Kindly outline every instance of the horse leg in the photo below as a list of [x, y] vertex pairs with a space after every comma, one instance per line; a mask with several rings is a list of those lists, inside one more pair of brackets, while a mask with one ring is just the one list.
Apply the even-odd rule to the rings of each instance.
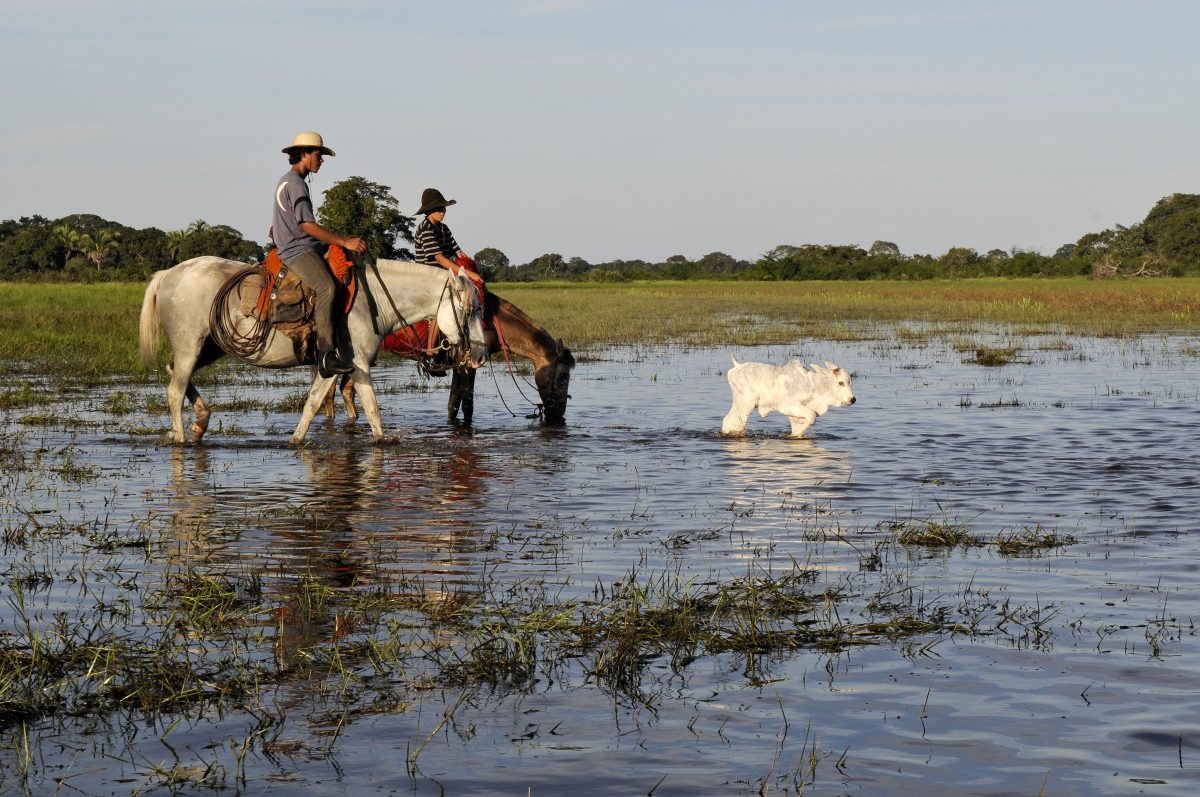
[[462, 380], [462, 371], [456, 367], [452, 372], [451, 377], [451, 383], [448, 398], [447, 413], [448, 411], [448, 422], [454, 425], [457, 421], [458, 410], [461, 404]]
[[[189, 378], [186, 390], [186, 397], [193, 404], [195, 419], [191, 429], [194, 444], [200, 443], [207, 430], [211, 414], [211, 410]], [[192, 374], [224, 356], [224, 352], [217, 346], [210, 336], [205, 341], [192, 369]]]
[[186, 442], [183, 426], [182, 412], [184, 399], [190, 387], [190, 370], [178, 366], [173, 362], [167, 365], [166, 369], [169, 376], [167, 391], [167, 403], [172, 425], [172, 441], [177, 444], [182, 444]]
[[207, 429], [211, 413], [210, 409], [190, 380], [193, 369], [184, 368], [174, 362], [167, 365], [167, 371], [170, 378], [167, 391], [167, 402], [172, 424], [172, 441], [178, 444], [186, 443], [183, 427], [183, 404], [185, 398], [193, 404], [195, 412], [195, 419], [190, 429], [194, 443], [199, 443]]
[[294, 432], [291, 442], [297, 444], [303, 442], [312, 421], [324, 402], [326, 396], [335, 382], [335, 377], [319, 377], [313, 382], [299, 422]]
[[343, 376], [341, 391], [347, 415], [350, 421], [354, 421], [358, 418], [358, 413], [354, 402], [355, 390], [354, 382], [350, 375]]
[[456, 423], [458, 411], [461, 407], [463, 425], [470, 426], [473, 418], [474, 385], [476, 376], [476, 369], [455, 368], [453, 372], [448, 410], [448, 418], [451, 423]]
[[195, 419], [191, 427], [193, 438], [193, 443], [200, 443], [208, 427], [211, 413], [210, 409], [193, 384], [189, 381], [186, 394], [188, 400], [192, 402], [195, 414]]
[[[354, 403], [354, 386], [350, 375], [342, 375], [341, 380], [341, 388], [340, 392], [343, 399], [348, 419], [352, 422], [357, 419], [358, 413]], [[337, 393], [336, 379], [335, 383], [331, 384], [324, 398], [323, 406], [326, 417], [332, 420], [336, 415], [336, 409], [335, 405]], [[314, 368], [314, 379], [316, 373]]]
[[379, 404], [368, 372], [357, 369], [353, 375], [353, 389], [361, 398], [364, 412], [371, 429], [374, 443], [384, 440], [384, 434]]
[[[335, 418], [336, 413], [335, 400], [336, 391], [335, 390], [335, 383], [330, 385], [323, 400], [323, 409], [327, 419], [331, 420]], [[315, 367], [312, 370], [314, 381], [317, 377], [317, 371]]]

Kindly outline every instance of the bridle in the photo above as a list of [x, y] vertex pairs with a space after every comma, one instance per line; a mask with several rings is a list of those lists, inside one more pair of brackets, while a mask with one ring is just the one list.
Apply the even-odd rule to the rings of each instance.
[[[470, 350], [471, 342], [469, 325], [472, 312], [473, 287], [459, 289], [457, 282], [458, 276], [446, 269], [446, 278], [442, 285], [434, 315], [437, 316], [443, 304], [450, 303], [454, 310], [455, 328], [458, 333], [460, 342], [456, 348], [444, 338], [439, 345], [448, 350], [457, 348], [459, 365], [472, 366]], [[400, 311], [379, 271], [376, 261], [372, 259], [368, 264], [392, 311], [398, 320], [395, 329], [401, 329], [412, 325]], [[383, 336], [378, 321], [378, 304], [368, 280], [364, 278], [362, 282], [363, 292], [367, 297], [373, 330], [377, 336]]]

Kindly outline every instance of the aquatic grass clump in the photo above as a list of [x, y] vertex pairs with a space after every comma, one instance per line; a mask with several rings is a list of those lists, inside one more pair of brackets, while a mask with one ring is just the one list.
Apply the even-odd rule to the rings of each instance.
[[994, 542], [999, 553], [1008, 556], [1032, 556], [1046, 550], [1063, 548], [1078, 543], [1077, 537], [1045, 529], [1040, 524], [1032, 528], [1026, 528], [1019, 531], [1003, 533], [997, 536]]
[[1018, 362], [1017, 357], [1020, 350], [1014, 347], [1003, 347], [981, 346], [976, 349], [974, 356], [966, 361], [970, 363], [988, 367], [998, 367]]
[[51, 401], [51, 395], [46, 391], [36, 388], [29, 380], [21, 380], [18, 386], [0, 390], [0, 410], [22, 409], [30, 407], [43, 405]]
[[19, 423], [26, 426], [51, 428], [56, 429], [80, 429], [97, 427], [96, 423], [75, 417], [65, 416], [59, 412], [47, 410], [25, 414], [18, 419]]
[[175, 607], [172, 619], [179, 629], [199, 633], [208, 633], [247, 623], [262, 598], [262, 581], [257, 574], [241, 577], [230, 575], [214, 576], [188, 571], [167, 578], [165, 584], [154, 597], [152, 607], [160, 609]]
[[933, 548], [948, 548], [972, 546], [982, 544], [982, 540], [969, 532], [965, 525], [931, 519], [909, 521], [899, 524], [898, 542], [903, 545]]

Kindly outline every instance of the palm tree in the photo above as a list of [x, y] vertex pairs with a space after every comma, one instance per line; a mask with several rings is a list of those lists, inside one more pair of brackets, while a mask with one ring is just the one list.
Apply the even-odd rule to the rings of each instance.
[[53, 228], [53, 232], [58, 242], [66, 251], [65, 259], [70, 259], [72, 253], [83, 253], [82, 243], [83, 235], [66, 224], [60, 224]]
[[96, 266], [99, 271], [107, 254], [119, 246], [119, 234], [107, 229], [99, 231], [95, 239], [85, 234], [80, 237], [80, 246], [84, 253]]
[[189, 235], [203, 232], [210, 228], [210, 226], [204, 219], [196, 219], [187, 229], [185, 234]]
[[168, 252], [172, 261], [177, 261], [180, 252], [188, 236], [188, 232], [183, 230], [176, 230], [166, 232]]

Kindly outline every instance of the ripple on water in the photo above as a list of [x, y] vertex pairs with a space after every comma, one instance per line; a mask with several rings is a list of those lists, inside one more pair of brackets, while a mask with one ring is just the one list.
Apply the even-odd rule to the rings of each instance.
[[[615, 350], [577, 367], [566, 428], [547, 430], [504, 411], [496, 391], [512, 399], [512, 386], [480, 379], [474, 432], [446, 427], [443, 392], [390, 394], [411, 372], [385, 367], [379, 377], [385, 418], [396, 439], [373, 447], [363, 425], [315, 424], [310, 446], [295, 450], [286, 441], [295, 416], [274, 412], [216, 413], [214, 420], [253, 428], [244, 438], [215, 426], [204, 448], [157, 447], [112, 435], [45, 431], [37, 445], [45, 457], [69, 444], [111, 478], [41, 497], [75, 522], [102, 517], [129, 528], [160, 521], [178, 541], [168, 563], [264, 574], [268, 594], [313, 577], [340, 590], [417, 578], [432, 599], [501, 595], [544, 583], [562, 600], [595, 601], [597, 585], [666, 573], [707, 586], [797, 563], [820, 570], [820, 587], [851, 587], [839, 610], [870, 615], [869, 598], [975, 611], [976, 631], [852, 648], [830, 656], [808, 649], [749, 661], [729, 655], [699, 656], [676, 674], [662, 656], [648, 658], [646, 703], [606, 691], [583, 673], [589, 659], [544, 673], [530, 695], [483, 690], [430, 738], [458, 693], [437, 688], [408, 695], [408, 707], [349, 718], [337, 730], [337, 767], [319, 756], [289, 763], [286, 782], [265, 758], [253, 764], [261, 793], [314, 793], [328, 787], [456, 794], [641, 793], [674, 793], [757, 793], [765, 773], [798, 772], [816, 749], [816, 793], [911, 794], [1129, 794], [1144, 787], [1152, 794], [1192, 794], [1200, 783], [1200, 657], [1192, 618], [1199, 616], [1200, 470], [1192, 457], [1200, 424], [1200, 373], [1181, 362], [1154, 362], [1154, 370], [1125, 367], [1150, 355], [1128, 341], [1067, 340], [1077, 356], [1000, 369], [974, 367], [943, 343], [896, 351], [867, 343], [806, 341], [758, 350]], [[732, 354], [752, 360], [831, 359], [854, 372], [858, 404], [824, 414], [804, 440], [786, 439], [786, 420], [753, 416], [745, 438], [717, 434], [730, 397], [723, 374]], [[928, 519], [961, 523], [980, 538], [1037, 526], [1078, 537], [1080, 543], [1024, 556], [1005, 556], [987, 544], [947, 550], [904, 549], [893, 540], [897, 524]], [[327, 741], [310, 693], [288, 693], [291, 734]], [[247, 733], [225, 720], [198, 718], [187, 732], [194, 748]], [[62, 579], [35, 596], [46, 611], [78, 611], [79, 589]], [[406, 773], [404, 755], [427, 738], [415, 786]], [[91, 785], [110, 792], [124, 775], [106, 770]], [[82, 560], [69, 552], [57, 565], [66, 572]], [[30, 565], [10, 546], [7, 565]], [[319, 632], [332, 635], [337, 618], [323, 618]]]

